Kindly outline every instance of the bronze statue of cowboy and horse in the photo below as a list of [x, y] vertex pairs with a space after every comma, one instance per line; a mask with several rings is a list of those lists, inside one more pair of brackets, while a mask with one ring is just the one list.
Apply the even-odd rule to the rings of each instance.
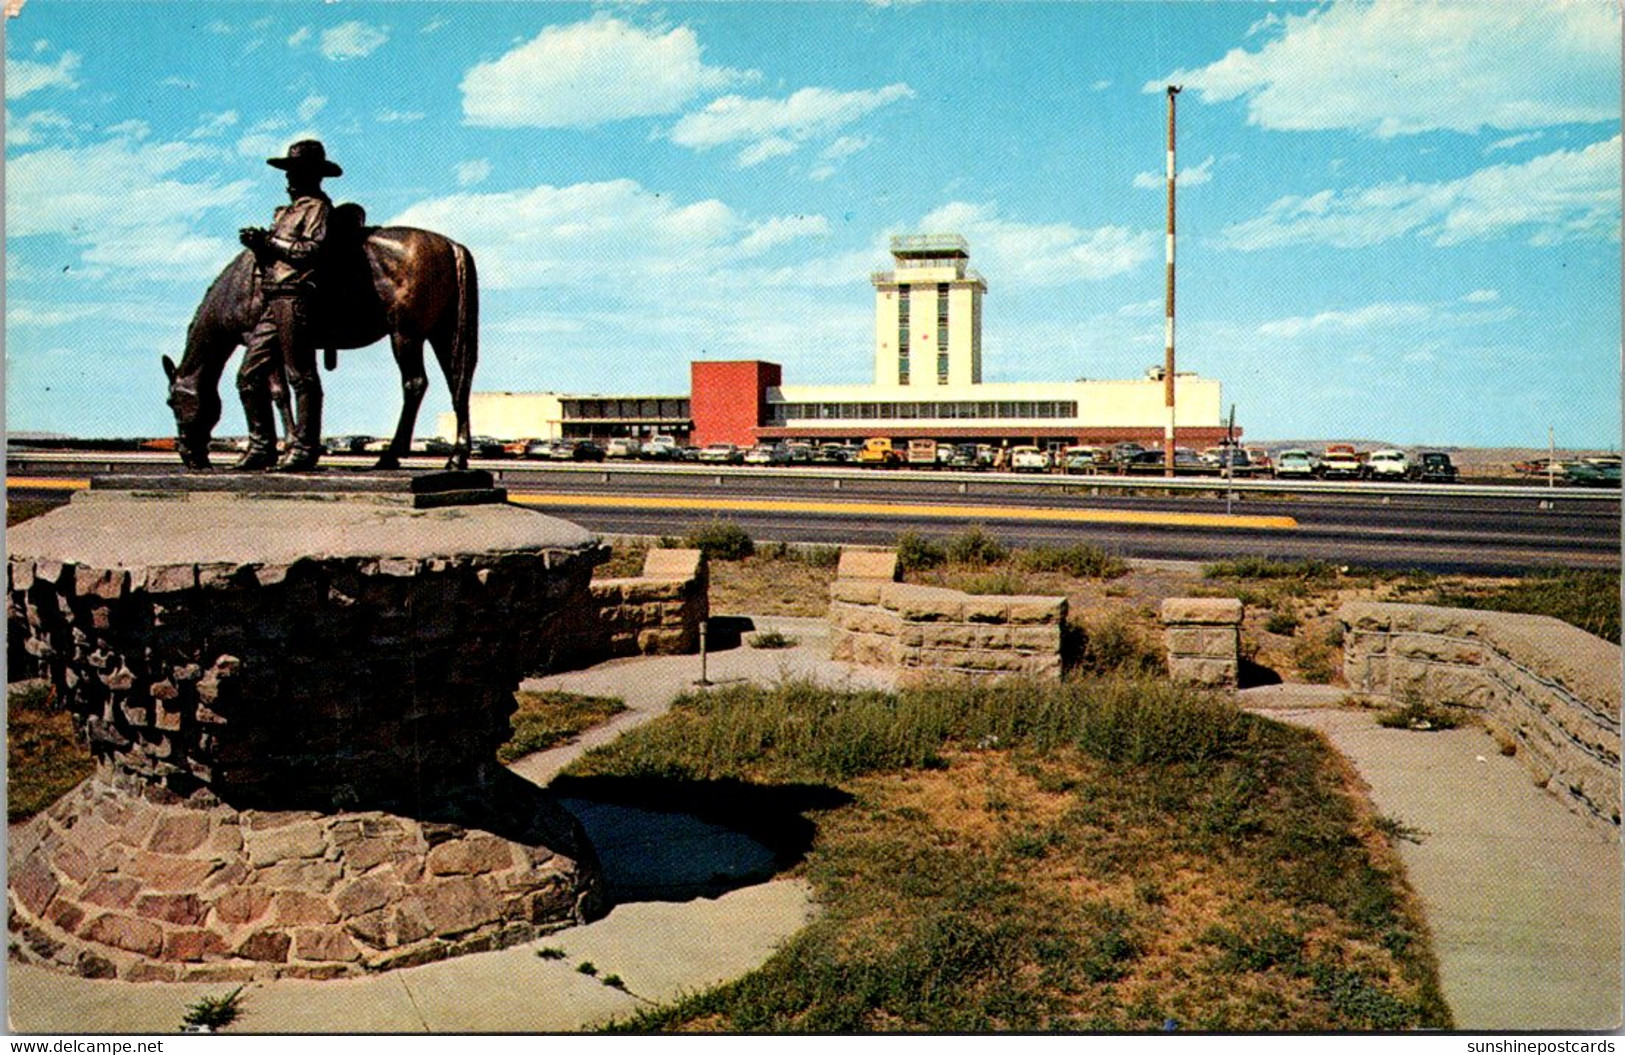
[[[474, 259], [465, 247], [437, 233], [409, 227], [367, 227], [359, 205], [333, 207], [314, 267], [321, 280], [304, 338], [327, 350], [327, 369], [336, 365], [335, 349], [361, 348], [388, 336], [401, 376], [403, 402], [400, 417], [389, 447], [374, 467], [395, 469], [411, 443], [418, 410], [427, 387], [423, 350], [428, 341], [447, 381], [458, 429], [447, 468], [466, 468], [470, 450], [469, 399], [477, 356], [478, 293]], [[255, 347], [263, 338], [268, 306], [267, 246], [282, 230], [283, 209], [276, 230], [244, 229], [245, 249], [214, 280], [192, 319], [181, 363], [162, 357], [169, 384], [168, 402], [177, 420], [177, 451], [188, 469], [209, 468], [209, 440], [222, 411], [218, 387], [226, 364], [239, 346]], [[290, 170], [289, 189], [294, 194], [298, 147], [315, 156], [330, 175], [337, 172], [315, 141], [305, 141], [269, 164]], [[299, 423], [290, 421], [287, 386], [283, 369], [270, 369], [264, 378], [291, 434]], [[239, 387], [252, 427], [264, 396], [246, 375]], [[314, 409], [317, 420], [306, 423], [303, 440], [319, 425], [319, 384]], [[307, 468], [315, 463], [312, 451], [292, 467]]]

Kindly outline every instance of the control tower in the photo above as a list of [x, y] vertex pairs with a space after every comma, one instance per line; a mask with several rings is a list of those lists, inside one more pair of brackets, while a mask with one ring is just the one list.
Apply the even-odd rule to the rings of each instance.
[[962, 236], [950, 233], [895, 236], [889, 244], [895, 270], [871, 274], [876, 291], [875, 384], [880, 387], [931, 390], [964, 388], [982, 383], [981, 328], [982, 299], [987, 287], [981, 275], [969, 269], [969, 246]]

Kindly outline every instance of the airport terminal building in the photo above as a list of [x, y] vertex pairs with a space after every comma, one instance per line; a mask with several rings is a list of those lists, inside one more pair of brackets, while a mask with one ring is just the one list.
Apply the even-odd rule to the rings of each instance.
[[[863, 385], [785, 385], [781, 366], [766, 360], [692, 361], [690, 394], [683, 396], [580, 396], [551, 393], [474, 393], [471, 403], [474, 432], [509, 439], [672, 435], [696, 446], [725, 441], [742, 446], [774, 441], [857, 442], [877, 436], [1049, 447], [1134, 441], [1150, 446], [1161, 444], [1166, 414], [1162, 369], [1155, 366], [1141, 379], [1056, 382], [983, 382], [982, 377], [982, 311], [988, 284], [969, 264], [969, 247], [962, 237], [953, 234], [903, 236], [892, 239], [893, 269], [871, 275], [875, 292], [874, 381]], [[1176, 442], [1201, 448], [1223, 440], [1220, 382], [1180, 372], [1175, 378]], [[441, 434], [451, 434], [443, 415]]]

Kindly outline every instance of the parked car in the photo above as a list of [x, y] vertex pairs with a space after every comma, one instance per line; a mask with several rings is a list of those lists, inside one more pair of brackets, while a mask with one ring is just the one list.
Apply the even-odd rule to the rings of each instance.
[[1621, 459], [1617, 456], [1596, 456], [1585, 458], [1570, 464], [1565, 471], [1565, 478], [1571, 483], [1583, 486], [1614, 487], [1621, 487]]
[[1289, 449], [1279, 453], [1274, 462], [1274, 477], [1309, 478], [1318, 474], [1319, 462], [1309, 451], [1300, 449]]
[[1441, 452], [1421, 452], [1413, 469], [1413, 478], [1425, 482], [1454, 483], [1458, 477], [1458, 470], [1453, 464], [1448, 454]]
[[1227, 467], [1233, 477], [1252, 475], [1257, 469], [1246, 450], [1233, 446], [1220, 446], [1205, 450], [1200, 457], [1215, 473], [1223, 473]]
[[1410, 463], [1407, 454], [1403, 451], [1395, 449], [1384, 449], [1371, 452], [1367, 462], [1370, 478], [1378, 480], [1405, 480], [1410, 474]]
[[1062, 451], [1062, 469], [1069, 474], [1094, 474], [1109, 463], [1109, 452], [1093, 446], [1071, 446]]
[[821, 445], [814, 450], [812, 460], [815, 464], [837, 465], [846, 463], [847, 457], [846, 452], [842, 445], [831, 443]]
[[325, 438], [322, 444], [328, 454], [337, 454], [362, 453], [368, 444], [374, 438], [364, 435], [339, 435]]
[[551, 459], [553, 450], [561, 441], [553, 440], [535, 439], [526, 445], [523, 455], [526, 459]]
[[551, 457], [555, 460], [582, 461], [603, 461], [605, 457], [605, 450], [592, 441], [584, 439], [558, 441], [554, 446]]
[[765, 466], [774, 463], [774, 447], [770, 444], [756, 444], [742, 455], [742, 464]]
[[792, 442], [786, 445], [787, 464], [794, 465], [807, 465], [813, 461], [814, 451], [810, 444]]
[[700, 452], [698, 460], [703, 463], [720, 464], [742, 464], [743, 456], [736, 446], [730, 443], [714, 443], [703, 448]]
[[614, 458], [636, 458], [641, 450], [641, 444], [637, 439], [628, 437], [617, 437], [609, 440], [605, 450], [606, 456]]
[[1273, 469], [1273, 460], [1268, 450], [1261, 448], [1244, 448], [1255, 471], [1260, 474], [1271, 473]]
[[647, 442], [643, 443], [638, 455], [645, 460], [670, 460], [675, 457], [678, 447], [674, 437], [667, 435], [657, 435], [650, 438]]
[[968, 470], [980, 469], [984, 467], [980, 458], [977, 445], [968, 443], [954, 445], [951, 449], [946, 466], [953, 469]]
[[1358, 479], [1365, 475], [1365, 464], [1359, 453], [1351, 444], [1333, 444], [1327, 446], [1321, 458], [1319, 470], [1321, 476], [1325, 478], [1337, 477]]
[[858, 452], [856, 460], [857, 464], [872, 467], [894, 467], [902, 463], [903, 453], [895, 449], [889, 437], [876, 437], [866, 440]]
[[684, 445], [676, 448], [673, 454], [673, 460], [680, 462], [699, 462], [702, 448], [692, 445]]
[[1049, 454], [1037, 447], [1024, 445], [1010, 448], [1008, 466], [1012, 472], [1047, 472], [1051, 466]]
[[907, 446], [907, 464], [911, 467], [935, 467], [938, 462], [938, 442], [931, 439], [911, 439]]
[[1146, 448], [1135, 442], [1121, 442], [1110, 448], [1109, 456], [1111, 463], [1119, 469], [1126, 468], [1146, 453]]
[[471, 456], [494, 459], [506, 457], [506, 444], [501, 440], [487, 436], [476, 436], [471, 438]]

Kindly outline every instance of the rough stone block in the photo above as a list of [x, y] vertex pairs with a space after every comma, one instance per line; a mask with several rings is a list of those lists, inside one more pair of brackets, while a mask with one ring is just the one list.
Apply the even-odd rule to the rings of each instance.
[[898, 613], [903, 620], [917, 622], [961, 622], [966, 595], [942, 588], [892, 583], [882, 587], [881, 606]]
[[1161, 608], [1161, 619], [1164, 624], [1240, 625], [1243, 615], [1243, 606], [1240, 600], [1232, 598], [1169, 598], [1163, 601]]
[[703, 551], [696, 549], [672, 548], [671, 549], [655, 547], [647, 550], [641, 576], [648, 579], [690, 580], [700, 576], [705, 569], [705, 557]]
[[284, 931], [267, 929], [254, 932], [239, 943], [235, 951], [236, 955], [245, 959], [270, 962], [286, 962], [291, 944], [290, 935]]
[[154, 958], [158, 957], [163, 948], [164, 930], [152, 921], [110, 914], [105, 914], [95, 918], [80, 932], [80, 936], [89, 941]]
[[857, 605], [879, 605], [881, 597], [881, 590], [884, 580], [856, 579], [847, 580], [837, 579], [830, 586], [832, 602], [840, 602]]
[[302, 960], [352, 962], [361, 959], [362, 953], [349, 936], [342, 931], [327, 927], [295, 929], [293, 936], [293, 956]]
[[159, 818], [147, 843], [147, 848], [155, 853], [186, 854], [203, 845], [209, 834], [209, 818], [201, 812], [186, 814], [169, 813]]
[[1008, 598], [1008, 619], [1014, 625], [1059, 625], [1065, 621], [1067, 610], [1067, 600], [1063, 597], [1012, 596]]
[[837, 568], [837, 580], [865, 580], [885, 582], [896, 582], [900, 576], [900, 569], [897, 552], [889, 550], [868, 550], [842, 547]]
[[1204, 657], [1236, 660], [1239, 648], [1239, 631], [1235, 629], [1225, 628], [1223, 629], [1205, 629], [1201, 631], [1201, 652]]
[[245, 838], [245, 847], [251, 863], [257, 867], [267, 866], [289, 858], [319, 858], [326, 852], [326, 844], [321, 825], [315, 822], [304, 822], [270, 830], [248, 832]]
[[1179, 656], [1195, 656], [1201, 654], [1203, 647], [1203, 630], [1192, 627], [1173, 626], [1165, 631], [1165, 642], [1170, 655]]
[[442, 843], [428, 853], [427, 868], [431, 875], [481, 874], [508, 868], [513, 866], [512, 854], [507, 842], [487, 836], [474, 835], [465, 839]]

